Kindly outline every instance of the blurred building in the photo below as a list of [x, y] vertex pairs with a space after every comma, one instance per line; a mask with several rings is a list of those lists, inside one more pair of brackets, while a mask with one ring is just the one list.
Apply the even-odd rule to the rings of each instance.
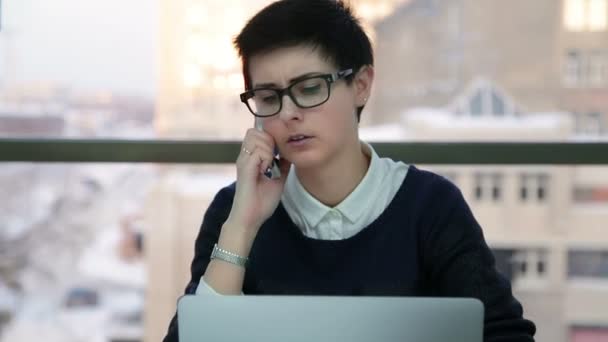
[[12, 114], [14, 113], [8, 114], [0, 113], [0, 136], [26, 137], [27, 136], [37, 137], [44, 136], [60, 136], [64, 134], [65, 122], [63, 117], [59, 115], [35, 113], [26, 116], [24, 113]]
[[[608, 167], [531, 165], [506, 166], [502, 165], [474, 165], [460, 166], [446, 165], [428, 167], [448, 178], [458, 185], [483, 229], [485, 237], [495, 254], [498, 269], [511, 280], [516, 297], [523, 303], [525, 316], [537, 323], [536, 342], [557, 342], [608, 341], [608, 236], [604, 228], [608, 219]], [[567, 141], [576, 137], [575, 120], [567, 113], [554, 112], [536, 113], [524, 112], [509, 95], [486, 80], [477, 80], [445, 107], [429, 108], [414, 108], [403, 112], [399, 123], [362, 130], [363, 139], [386, 132], [385, 141], [506, 141]]]
[[130, 96], [120, 96], [107, 91], [80, 92], [52, 83], [33, 83], [0, 88], [0, 136], [9, 137], [39, 137], [110, 136], [149, 137], [153, 136], [152, 124], [153, 120], [153, 103], [149, 99]]
[[505, 87], [530, 113], [561, 110], [575, 113], [577, 120], [577, 126], [581, 131], [606, 130], [608, 122], [608, 9], [607, 0], [526, 0], [501, 1], [455, 0], [449, 1], [427, 0], [414, 0], [396, 9], [390, 16], [375, 25], [377, 40], [377, 76], [374, 95], [369, 105], [370, 111], [363, 121], [369, 124], [376, 124], [395, 121], [397, 114], [393, 108], [410, 108], [420, 106], [444, 106], [469, 83], [478, 77], [484, 77]]
[[68, 124], [64, 116], [65, 108], [65, 95], [62, 89], [45, 85], [33, 85], [28, 87], [24, 87], [0, 88], [0, 136], [11, 137], [23, 137], [60, 136], [65, 134], [68, 130]]
[[245, 1], [198, 1], [188, 0], [170, 1], [161, 1], [158, 90], [155, 126], [157, 132], [161, 137], [222, 139], [235, 138], [243, 134], [248, 126], [253, 126], [253, 120], [242, 105], [238, 97], [243, 88], [243, 84], [238, 57], [232, 45], [232, 38], [237, 34], [249, 15], [269, 2], [268, 0]]
[[[248, 19], [258, 11], [273, 1], [267, 0], [243, 1], [239, 0], [219, 1], [201, 1], [191, 0], [161, 1], [159, 73], [158, 96], [156, 114], [156, 131], [161, 137], [184, 138], [225, 139], [240, 139], [248, 128], [253, 126], [253, 118], [241, 102], [238, 96], [244, 88], [240, 62], [231, 41], [240, 31]], [[351, 0], [353, 7], [372, 37], [375, 36], [372, 24], [386, 17], [399, 5], [410, 0]]]
[[199, 231], [203, 215], [215, 195], [221, 188], [230, 184], [236, 179], [236, 173], [233, 167], [211, 167], [201, 172], [194, 172], [188, 169], [174, 170], [164, 177], [150, 194], [146, 212], [144, 214], [148, 229], [145, 238], [145, 251], [148, 267], [148, 277], [145, 314], [145, 341], [161, 341], [165, 334], [171, 317], [175, 314], [177, 299], [182, 295], [190, 279], [190, 267], [194, 254], [194, 243]]

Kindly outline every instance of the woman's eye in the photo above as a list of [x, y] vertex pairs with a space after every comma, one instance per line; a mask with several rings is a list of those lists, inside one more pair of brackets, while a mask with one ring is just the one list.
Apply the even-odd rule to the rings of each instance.
[[319, 84], [315, 84], [317, 85], [306, 86], [300, 89], [303, 94], [315, 94], [320, 91], [320, 87], [321, 88]]
[[274, 103], [276, 102], [276, 98], [278, 97], [274, 96], [265, 96], [267, 97], [263, 97], [262, 100], [265, 103]]

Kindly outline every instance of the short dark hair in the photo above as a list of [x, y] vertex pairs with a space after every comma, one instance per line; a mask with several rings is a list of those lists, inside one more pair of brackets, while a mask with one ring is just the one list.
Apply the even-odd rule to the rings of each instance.
[[[373, 65], [373, 50], [369, 39], [350, 7], [341, 0], [280, 0], [269, 5], [252, 17], [234, 40], [234, 44], [241, 58], [244, 80], [246, 89], [251, 89], [251, 81], [249, 71], [249, 60], [254, 55], [267, 52], [278, 48], [302, 45], [309, 45], [318, 50], [340, 70], [353, 68], [353, 75], [365, 65]], [[363, 106], [357, 108], [357, 118], [359, 121]], [[349, 85], [352, 81], [351, 75], [346, 80]]]

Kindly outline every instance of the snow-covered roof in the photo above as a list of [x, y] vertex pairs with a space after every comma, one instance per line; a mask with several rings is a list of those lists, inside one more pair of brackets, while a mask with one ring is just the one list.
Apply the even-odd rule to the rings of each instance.
[[230, 166], [223, 170], [219, 170], [215, 172], [211, 171], [203, 172], [205, 173], [196, 174], [187, 171], [183, 172], [173, 172], [167, 182], [172, 188], [184, 194], [208, 194], [211, 196], [218, 192], [222, 188], [234, 182], [236, 178], [234, 167]]
[[446, 110], [458, 114], [477, 116], [511, 116], [516, 115], [525, 111], [516, 104], [514, 100], [507, 92], [488, 80], [480, 77], [472, 81], [465, 91], [454, 99], [451, 104], [447, 106]]
[[359, 136], [361, 140], [368, 142], [378, 142], [385, 141], [383, 142], [405, 141], [407, 137], [407, 133], [405, 128], [402, 124], [398, 123], [393, 123], [391, 124], [387, 124], [372, 126], [361, 127], [359, 130]]

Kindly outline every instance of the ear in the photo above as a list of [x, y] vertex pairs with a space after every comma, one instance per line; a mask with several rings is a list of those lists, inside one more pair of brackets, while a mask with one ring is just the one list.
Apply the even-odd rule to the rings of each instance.
[[364, 106], [368, 100], [370, 96], [375, 73], [374, 69], [372, 65], [365, 65], [358, 71], [353, 80], [353, 84], [355, 88], [355, 98], [356, 106], [359, 107]]

